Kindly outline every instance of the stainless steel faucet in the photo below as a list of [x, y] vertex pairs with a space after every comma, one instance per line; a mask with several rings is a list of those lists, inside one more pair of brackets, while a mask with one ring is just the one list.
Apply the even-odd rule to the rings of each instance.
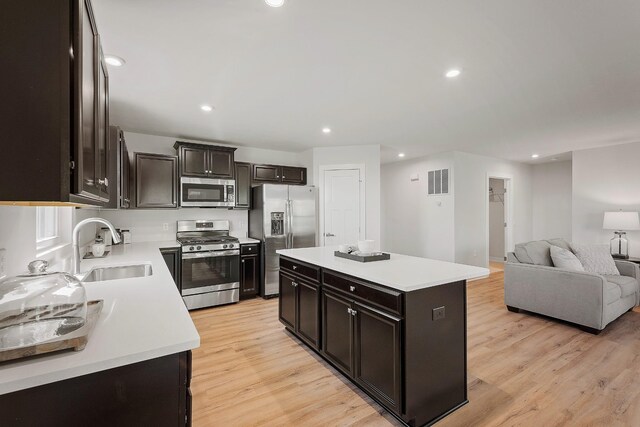
[[120, 243], [120, 238], [118, 234], [112, 224], [108, 221], [101, 218], [88, 218], [81, 221], [74, 227], [72, 234], [73, 256], [73, 274], [76, 275], [80, 273], [80, 266], [81, 260], [79, 244], [79, 234], [80, 230], [85, 224], [92, 223], [100, 223], [108, 227], [112, 235], [112, 240], [114, 244]]

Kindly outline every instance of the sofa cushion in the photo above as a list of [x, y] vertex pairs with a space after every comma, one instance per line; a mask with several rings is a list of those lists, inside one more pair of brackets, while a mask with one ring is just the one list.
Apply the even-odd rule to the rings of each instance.
[[584, 271], [584, 268], [578, 259], [570, 250], [562, 248], [558, 246], [552, 245], [550, 248], [550, 252], [553, 263], [555, 267], [575, 271]]
[[622, 298], [622, 292], [621, 287], [616, 284], [612, 282], [606, 281], [605, 284], [605, 295], [604, 297], [607, 304], [610, 304], [615, 302]]
[[595, 245], [573, 244], [572, 247], [573, 251], [584, 267], [585, 271], [603, 275], [620, 275], [615, 263], [615, 262], [610, 253], [609, 245]]
[[621, 297], [624, 298], [631, 295], [635, 295], [638, 290], [638, 282], [635, 278], [626, 276], [616, 275], [605, 275], [603, 276], [608, 282], [613, 283], [620, 287], [621, 293]]
[[570, 244], [564, 239], [562, 238], [553, 238], [555, 239], [551, 239], [545, 240], [551, 245], [556, 246], [567, 250], [572, 251]]
[[515, 245], [515, 255], [521, 263], [548, 266], [554, 266], [550, 254], [550, 244], [546, 241], [530, 241], [532, 242], [522, 243]]

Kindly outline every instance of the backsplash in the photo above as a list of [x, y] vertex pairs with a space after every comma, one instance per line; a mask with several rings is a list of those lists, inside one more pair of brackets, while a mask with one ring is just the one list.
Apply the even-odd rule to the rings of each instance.
[[239, 237], [246, 237], [248, 229], [248, 211], [244, 210], [211, 209], [199, 208], [188, 209], [184, 208], [176, 210], [144, 210], [140, 209], [122, 210], [99, 210], [99, 216], [110, 221], [117, 229], [130, 229], [132, 236], [132, 242], [161, 241], [175, 240], [178, 220], [195, 220], [199, 219], [230, 220], [230, 234]]

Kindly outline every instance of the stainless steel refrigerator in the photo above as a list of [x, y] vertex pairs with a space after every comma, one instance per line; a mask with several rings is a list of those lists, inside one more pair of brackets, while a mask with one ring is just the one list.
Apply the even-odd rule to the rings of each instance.
[[318, 212], [318, 189], [311, 186], [294, 186], [274, 184], [267, 184], [252, 188], [252, 208], [249, 213], [249, 236], [262, 241], [262, 271], [260, 295], [266, 298], [278, 295], [279, 265], [279, 256], [275, 250], [290, 248], [316, 247]]

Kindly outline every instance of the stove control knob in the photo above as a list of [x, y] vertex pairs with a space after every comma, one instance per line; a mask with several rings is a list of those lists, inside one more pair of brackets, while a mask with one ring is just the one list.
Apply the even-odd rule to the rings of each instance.
[[223, 247], [225, 249], [229, 246], [226, 244], [224, 244]]
[[229, 248], [233, 248], [235, 246], [233, 244], [229, 244], [228, 246]]
[[197, 248], [195, 249], [200, 250], [203, 248], [200, 246], [201, 245], [197, 246]]
[[193, 245], [192, 247], [191, 245], [189, 248], [190, 251], [193, 251], [194, 249]]

